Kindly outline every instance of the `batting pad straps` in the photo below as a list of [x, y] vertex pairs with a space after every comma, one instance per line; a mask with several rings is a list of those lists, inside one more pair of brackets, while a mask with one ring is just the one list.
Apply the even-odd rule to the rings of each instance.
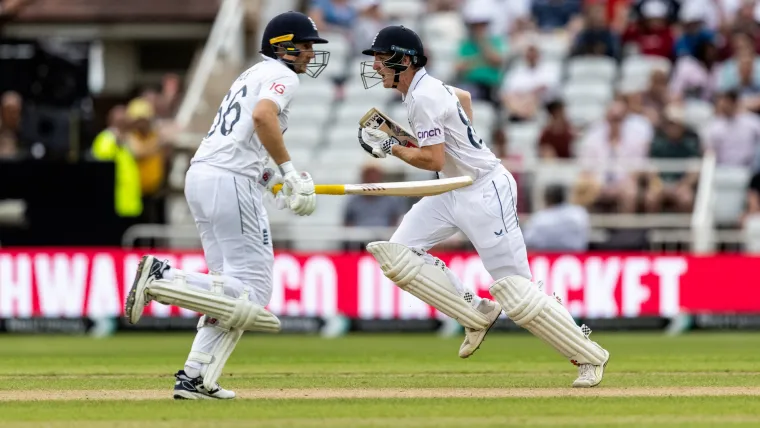
[[201, 371], [201, 375], [203, 378], [203, 384], [206, 389], [210, 391], [215, 389], [218, 380], [228, 359], [232, 353], [243, 334], [243, 330], [233, 328], [228, 331], [223, 333], [222, 337], [219, 339], [211, 354], [192, 351], [189, 355], [189, 360], [198, 362], [203, 364]]
[[434, 265], [425, 263], [424, 259], [405, 246], [400, 244], [381, 241], [368, 244], [367, 249], [378, 262], [384, 275], [401, 288], [450, 317], [456, 320], [462, 325], [466, 327], [479, 330], [488, 327], [489, 321], [485, 315], [478, 311], [458, 293], [444, 271], [444, 264]]
[[187, 285], [183, 275], [175, 275], [175, 279], [171, 281], [165, 280], [152, 280], [147, 287], [147, 293], [157, 301], [163, 304], [176, 306], [201, 313], [217, 319], [224, 328], [238, 328], [244, 330], [268, 332], [277, 332], [281, 329], [279, 319], [263, 307], [250, 301], [245, 293], [238, 298], [234, 298], [223, 294], [223, 287], [217, 286], [213, 287], [215, 291], [209, 291]]
[[526, 329], [552, 347], [576, 365], [583, 364], [603, 365], [609, 357], [609, 353], [587, 337], [566, 309], [553, 297], [546, 295], [534, 284], [525, 278], [517, 276], [509, 276], [496, 281], [490, 288], [490, 292], [501, 305], [509, 318], [518, 325]]

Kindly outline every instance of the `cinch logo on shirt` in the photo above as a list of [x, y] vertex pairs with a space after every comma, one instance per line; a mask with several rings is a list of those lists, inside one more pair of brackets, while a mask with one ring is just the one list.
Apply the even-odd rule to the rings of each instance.
[[420, 132], [417, 132], [417, 138], [420, 140], [440, 135], [441, 131], [438, 127], [433, 129]]

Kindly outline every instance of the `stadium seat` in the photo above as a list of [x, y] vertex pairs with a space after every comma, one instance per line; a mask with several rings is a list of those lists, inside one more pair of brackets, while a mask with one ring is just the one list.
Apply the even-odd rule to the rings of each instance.
[[507, 137], [507, 150], [509, 155], [516, 155], [526, 159], [533, 159], [537, 158], [538, 152], [538, 139], [540, 135], [541, 129], [539, 124], [534, 122], [529, 123], [509, 124], [506, 129]]
[[[354, 125], [336, 124], [333, 128], [327, 132], [326, 146], [331, 149], [341, 148], [340, 151], [332, 154], [335, 155], [339, 158], [345, 154], [345, 150], [342, 148], [351, 147], [359, 147], [358, 138], [358, 117]], [[322, 156], [327, 153], [323, 153], [318, 156], [320, 160], [330, 160], [333, 158]]]
[[585, 103], [590, 103], [607, 104], [613, 97], [613, 89], [611, 85], [605, 82], [600, 81], [596, 82], [587, 81], [583, 82], [572, 81], [568, 81], [563, 87], [562, 91], [564, 99], [568, 102], [577, 102], [572, 100], [581, 100]]
[[697, 100], [690, 100], [685, 103], [685, 117], [686, 123], [696, 129], [700, 129], [711, 120], [714, 115], [714, 106], [708, 102]]
[[669, 74], [672, 68], [670, 61], [665, 58], [647, 55], [636, 55], [630, 56], [624, 59], [622, 64], [621, 77], [621, 82], [632, 82], [645, 85], [642, 87], [646, 88], [650, 79], [651, 72], [658, 68]]
[[534, 204], [534, 210], [540, 209], [544, 208], [543, 193], [546, 187], [550, 185], [561, 185], [568, 189], [573, 186], [583, 168], [578, 163], [557, 163], [553, 162], [536, 168], [534, 178], [532, 199]]
[[751, 215], [746, 219], [743, 230], [745, 251], [752, 254], [760, 254], [760, 215], [754, 214], [756, 215]]
[[[380, 3], [382, 12], [387, 16], [397, 16], [412, 17], [416, 18], [422, 15], [425, 11], [427, 7], [425, 1], [417, 0], [385, 0]], [[408, 27], [416, 30], [413, 25], [408, 26]]]
[[736, 225], [743, 212], [746, 196], [746, 190], [751, 176], [751, 172], [748, 168], [734, 167], [718, 166], [715, 172], [714, 192], [715, 197], [714, 202], [714, 218], [717, 225]]
[[473, 126], [484, 139], [490, 136], [490, 133], [492, 128], [496, 122], [497, 116], [491, 103], [483, 101], [474, 100], [472, 105], [473, 115], [474, 117], [472, 121]]
[[617, 73], [617, 63], [611, 58], [595, 56], [581, 56], [569, 59], [567, 65], [567, 80], [570, 82], [586, 82], [590, 81], [597, 82], [613, 82]]
[[570, 39], [568, 35], [562, 31], [558, 33], [544, 33], [536, 35], [536, 42], [542, 57], [547, 60], [560, 61], [564, 59], [568, 53], [570, 48]]
[[569, 118], [573, 125], [580, 127], [585, 127], [587, 125], [603, 118], [605, 114], [606, 106], [604, 103], [579, 101], [580, 100], [567, 100], [566, 110]]
[[315, 127], [313, 122], [306, 122], [296, 125], [291, 117], [291, 124], [283, 136], [285, 142], [289, 151], [291, 148], [306, 149], [312, 148], [322, 143], [324, 136], [320, 133], [315, 131]]
[[466, 36], [466, 29], [460, 14], [457, 12], [439, 12], [424, 16], [422, 22], [421, 31], [417, 31], [425, 44], [429, 43], [433, 40], [447, 41], [455, 44]]

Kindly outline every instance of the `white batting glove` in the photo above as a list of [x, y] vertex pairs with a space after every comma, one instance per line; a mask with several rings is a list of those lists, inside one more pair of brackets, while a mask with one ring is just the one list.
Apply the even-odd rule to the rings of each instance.
[[397, 144], [399, 144], [399, 141], [382, 130], [370, 128], [360, 128], [359, 136], [359, 141], [363, 149], [376, 158], [384, 158], [388, 155], [392, 155], [392, 147]]
[[273, 190], [275, 185], [284, 183], [282, 176], [274, 171], [272, 168], [265, 168], [259, 181], [260, 184], [266, 188], [265, 197], [274, 203], [275, 207], [279, 210], [284, 210], [287, 206], [287, 198], [282, 188], [276, 195]]
[[297, 173], [289, 161], [279, 167], [283, 173], [284, 186], [282, 191], [285, 195], [288, 207], [296, 214], [300, 216], [307, 216], [313, 213], [316, 207], [316, 195], [313, 181], [310, 175], [306, 172]]

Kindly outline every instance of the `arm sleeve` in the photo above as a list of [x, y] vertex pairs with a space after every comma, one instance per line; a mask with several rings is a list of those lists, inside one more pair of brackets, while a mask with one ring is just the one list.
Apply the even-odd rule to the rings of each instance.
[[286, 108], [291, 101], [300, 84], [298, 77], [294, 74], [283, 74], [275, 75], [263, 82], [259, 94], [259, 100], [268, 99], [276, 103], [280, 113]]
[[411, 121], [413, 125], [420, 148], [445, 142], [443, 120], [444, 107], [446, 103], [441, 100], [435, 100], [429, 97], [422, 96], [415, 98], [413, 107], [411, 111]]

